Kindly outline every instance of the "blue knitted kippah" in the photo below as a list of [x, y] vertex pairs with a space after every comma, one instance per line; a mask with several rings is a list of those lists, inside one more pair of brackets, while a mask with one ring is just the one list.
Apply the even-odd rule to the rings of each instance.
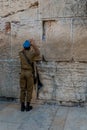
[[31, 45], [29, 40], [26, 40], [23, 44], [24, 49], [25, 48], [29, 48], [30, 46]]

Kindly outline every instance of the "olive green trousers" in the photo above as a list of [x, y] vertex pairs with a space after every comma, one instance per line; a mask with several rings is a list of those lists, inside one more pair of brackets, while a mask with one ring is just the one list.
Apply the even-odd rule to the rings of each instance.
[[33, 86], [34, 85], [33, 76], [32, 72], [28, 70], [23, 70], [25, 69], [21, 70], [20, 79], [20, 102], [26, 102], [24, 101], [29, 102], [30, 102], [32, 98]]

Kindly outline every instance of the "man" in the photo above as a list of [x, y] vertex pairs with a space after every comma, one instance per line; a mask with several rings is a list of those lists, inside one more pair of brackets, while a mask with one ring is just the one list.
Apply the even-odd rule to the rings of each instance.
[[[23, 45], [23, 47], [24, 49], [20, 52], [19, 53], [21, 64], [21, 68], [20, 83], [20, 97], [21, 107], [21, 111], [24, 111], [26, 108], [26, 111], [30, 111], [32, 109], [32, 105], [31, 107], [30, 104], [32, 96], [33, 87], [34, 83], [33, 76], [33, 70], [32, 63], [33, 63], [35, 58], [40, 55], [40, 52], [35, 43], [33, 39], [29, 39], [31, 40], [26, 40]], [[26, 107], [25, 105], [26, 102]]]

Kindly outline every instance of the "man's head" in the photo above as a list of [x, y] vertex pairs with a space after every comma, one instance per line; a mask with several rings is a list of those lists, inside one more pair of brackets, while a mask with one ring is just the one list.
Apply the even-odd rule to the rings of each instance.
[[26, 40], [23, 44], [24, 49], [29, 49], [31, 45], [30, 41], [28, 40]]

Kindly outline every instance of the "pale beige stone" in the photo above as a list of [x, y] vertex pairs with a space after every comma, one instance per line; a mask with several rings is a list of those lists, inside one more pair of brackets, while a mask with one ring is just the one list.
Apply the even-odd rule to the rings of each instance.
[[71, 25], [70, 27], [71, 22], [70, 19], [58, 19], [58, 21], [50, 21], [46, 22], [45, 26], [46, 30], [46, 39], [43, 43], [44, 54], [43, 54], [46, 60], [49, 61], [69, 61], [71, 58], [72, 57], [71, 52], [71, 28], [70, 29]]
[[75, 61], [87, 61], [87, 18], [82, 18], [84, 19], [79, 18], [78, 19], [74, 19], [73, 22], [73, 46], [72, 44], [73, 48], [73, 56]]
[[[50, 1], [44, 0], [20, 0], [14, 0], [16, 1], [10, 0], [11, 1], [5, 0], [1, 0], [0, 3], [0, 86], [0, 96], [19, 98], [20, 84], [19, 86], [20, 61], [18, 56], [19, 52], [22, 48], [23, 42], [27, 39], [34, 38], [36, 43], [40, 50], [41, 54], [43, 57], [41, 63], [38, 63], [38, 69], [43, 86], [39, 92], [39, 99], [53, 100], [62, 101], [67, 102], [65, 101], [78, 102], [85, 102], [87, 99], [87, 56], [87, 18], [86, 0], [49, 0]], [[10, 30], [6, 32], [6, 28], [5, 26], [6, 22], [10, 22]], [[37, 95], [33, 92], [33, 99], [34, 101]]]
[[86, 0], [80, 1], [82, 0], [76, 0], [78, 1], [74, 0], [48, 0], [50, 1], [44, 0], [44, 5], [42, 0], [41, 0], [41, 5], [40, 9], [41, 7], [42, 17], [44, 19], [48, 19], [46, 18], [50, 19], [60, 17], [66, 17], [81, 16], [87, 16], [86, 4]]

